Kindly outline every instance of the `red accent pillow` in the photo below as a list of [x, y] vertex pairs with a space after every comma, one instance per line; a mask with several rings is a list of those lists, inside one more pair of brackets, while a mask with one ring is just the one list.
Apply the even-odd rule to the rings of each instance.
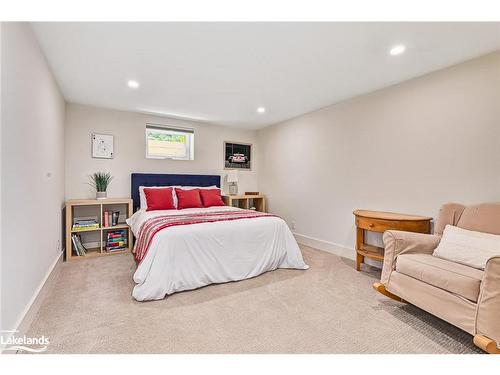
[[200, 189], [194, 189], [186, 190], [175, 188], [178, 203], [177, 204], [177, 209], [194, 208], [202, 208], [203, 206], [200, 195]]
[[200, 189], [200, 194], [202, 202], [204, 207], [219, 206], [223, 206], [225, 205], [222, 199], [220, 189]]
[[172, 191], [174, 189], [170, 188], [144, 188], [144, 193], [146, 198], [147, 206], [146, 211], [175, 209]]

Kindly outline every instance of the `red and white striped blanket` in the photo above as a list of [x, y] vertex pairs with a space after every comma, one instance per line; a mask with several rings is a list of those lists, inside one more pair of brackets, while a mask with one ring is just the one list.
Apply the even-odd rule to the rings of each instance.
[[163, 229], [175, 226], [196, 224], [213, 222], [226, 221], [264, 217], [278, 217], [274, 215], [255, 211], [245, 210], [237, 211], [216, 211], [208, 213], [204, 213], [173, 215], [164, 215], [151, 218], [144, 222], [140, 228], [134, 247], [135, 259], [140, 262], [144, 259], [148, 251], [154, 236]]

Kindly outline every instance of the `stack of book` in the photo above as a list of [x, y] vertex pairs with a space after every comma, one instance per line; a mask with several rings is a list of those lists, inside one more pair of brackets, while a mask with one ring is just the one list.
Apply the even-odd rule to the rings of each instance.
[[76, 251], [77, 256], [82, 256], [86, 255], [87, 251], [87, 249], [83, 246], [80, 235], [76, 234], [72, 234], [71, 236], [74, 247], [75, 253]]
[[127, 238], [126, 231], [125, 229], [121, 229], [119, 230], [115, 230], [107, 232], [106, 251], [111, 252], [121, 250], [127, 248]]
[[74, 231], [84, 230], [95, 229], [99, 229], [100, 227], [98, 221], [95, 219], [76, 219], [74, 222], [72, 229]]

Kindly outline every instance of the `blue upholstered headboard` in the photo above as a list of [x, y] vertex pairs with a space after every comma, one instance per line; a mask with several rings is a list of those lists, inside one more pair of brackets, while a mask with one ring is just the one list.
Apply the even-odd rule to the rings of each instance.
[[203, 187], [217, 185], [215, 186], [220, 187], [220, 175], [199, 175], [177, 174], [158, 174], [136, 173], [131, 173], [131, 195], [133, 202], [134, 212], [140, 207], [139, 186], [171, 186], [175, 185], [184, 186], [198, 186]]

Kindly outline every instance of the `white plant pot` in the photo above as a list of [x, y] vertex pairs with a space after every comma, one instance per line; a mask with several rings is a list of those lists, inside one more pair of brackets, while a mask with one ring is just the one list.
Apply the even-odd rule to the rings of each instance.
[[103, 192], [96, 192], [96, 199], [106, 199], [107, 197], [107, 192], [105, 191]]

